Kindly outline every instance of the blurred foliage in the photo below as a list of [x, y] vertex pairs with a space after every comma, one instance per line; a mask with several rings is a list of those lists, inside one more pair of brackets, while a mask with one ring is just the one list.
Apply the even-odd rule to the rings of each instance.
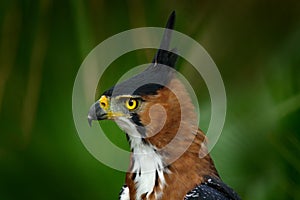
[[[159, 1], [121, 1], [117, 2], [89, 0], [61, 1], [44, 0], [40, 1], [12, 1], [0, 1], [0, 199], [117, 199], [119, 190], [124, 180], [124, 174], [101, 164], [88, 153], [77, 135], [72, 116], [71, 100], [73, 83], [77, 72], [83, 60], [94, 47], [108, 37], [128, 29], [147, 26], [164, 26], [167, 17], [172, 10], [176, 10], [177, 14], [176, 30], [192, 37], [204, 46], [216, 63], [222, 75], [226, 88], [228, 100], [227, 120], [222, 134], [211, 154], [224, 181], [234, 188], [243, 199], [300, 199], [300, 72], [300, 2], [291, 0], [283, 1], [260, 0], [234, 1]], [[152, 51], [141, 52], [124, 59], [123, 63], [116, 61], [103, 79], [103, 90], [111, 86], [132, 65], [150, 62]], [[210, 111], [209, 96], [201, 93], [206, 90], [203, 81], [193, 78], [183, 65], [179, 67], [193, 84], [200, 86], [196, 90], [199, 95], [201, 110]], [[105, 128], [113, 126], [113, 134], [109, 136], [114, 142], [126, 149], [126, 138], [112, 122], [103, 122]], [[204, 115], [200, 126], [206, 128], [210, 118]]]

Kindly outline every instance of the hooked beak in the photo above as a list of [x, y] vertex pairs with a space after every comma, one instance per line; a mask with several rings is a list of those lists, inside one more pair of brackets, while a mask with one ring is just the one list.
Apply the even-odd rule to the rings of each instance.
[[103, 109], [100, 107], [100, 105], [99, 101], [98, 101], [94, 103], [90, 108], [88, 115], [88, 122], [90, 126], [92, 125], [92, 121], [95, 120], [103, 120], [108, 118], [107, 116], [107, 112]]

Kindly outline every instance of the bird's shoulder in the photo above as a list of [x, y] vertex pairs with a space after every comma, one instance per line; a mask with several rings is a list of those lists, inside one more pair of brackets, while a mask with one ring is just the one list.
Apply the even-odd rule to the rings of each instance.
[[220, 180], [220, 179], [209, 176], [205, 176], [207, 177], [204, 177], [204, 182], [196, 186], [195, 188], [188, 192], [184, 198], [184, 200], [235, 200], [240, 200], [240, 198], [235, 191]]

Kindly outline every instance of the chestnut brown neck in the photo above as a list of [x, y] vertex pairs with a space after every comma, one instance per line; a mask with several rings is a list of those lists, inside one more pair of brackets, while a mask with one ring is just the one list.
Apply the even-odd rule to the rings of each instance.
[[[140, 114], [141, 123], [145, 125], [146, 129], [146, 136], [141, 145], [145, 145], [146, 149], [152, 148], [154, 156], [150, 156], [149, 159], [153, 158], [153, 162], [162, 163], [164, 169], [158, 169], [162, 166], [158, 166], [152, 174], [155, 179], [151, 193], [142, 194], [140, 199], [183, 199], [185, 194], [203, 181], [203, 176], [208, 175], [218, 177], [218, 174], [210, 157], [207, 152], [205, 135], [198, 129], [198, 124], [197, 117], [194, 106], [191, 101], [188, 94], [180, 81], [176, 79], [172, 79], [168, 86], [158, 91], [156, 95], [144, 97], [146, 103]], [[126, 177], [126, 182], [130, 191], [130, 199], [138, 199], [137, 194], [141, 188], [143, 183], [137, 182], [136, 171], [131, 171], [135, 166], [137, 159], [134, 148], [131, 158], [131, 170]], [[159, 161], [156, 159], [162, 159]]]

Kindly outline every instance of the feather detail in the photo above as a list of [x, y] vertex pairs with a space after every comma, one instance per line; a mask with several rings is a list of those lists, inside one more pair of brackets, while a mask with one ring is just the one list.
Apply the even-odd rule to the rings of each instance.
[[[207, 153], [205, 148], [201, 148], [206, 143], [205, 135], [197, 128], [197, 118], [194, 107], [182, 83], [177, 79], [173, 77], [168, 86], [158, 91], [156, 95], [152, 95], [144, 96], [145, 103], [139, 114], [141, 123], [145, 125], [146, 131], [145, 145], [153, 148], [153, 152], [161, 157], [164, 169], [163, 174], [164, 179], [159, 178], [157, 181], [165, 181], [165, 187], [160, 187], [159, 184], [155, 184], [150, 194], [146, 194], [139, 198], [152, 200], [157, 199], [165, 200], [170, 199], [183, 199], [185, 195], [197, 185], [203, 182], [203, 176], [208, 175], [215, 177], [219, 176], [210, 157]], [[137, 190], [140, 186], [135, 181], [136, 175], [133, 173], [136, 159], [132, 152], [130, 172], [126, 175], [126, 183], [130, 190], [130, 195], [131, 199], [136, 199]], [[201, 159], [198, 154], [207, 155]], [[171, 91], [177, 91], [176, 95]], [[162, 115], [166, 115], [164, 121]], [[156, 158], [152, 161], [155, 162]]]

